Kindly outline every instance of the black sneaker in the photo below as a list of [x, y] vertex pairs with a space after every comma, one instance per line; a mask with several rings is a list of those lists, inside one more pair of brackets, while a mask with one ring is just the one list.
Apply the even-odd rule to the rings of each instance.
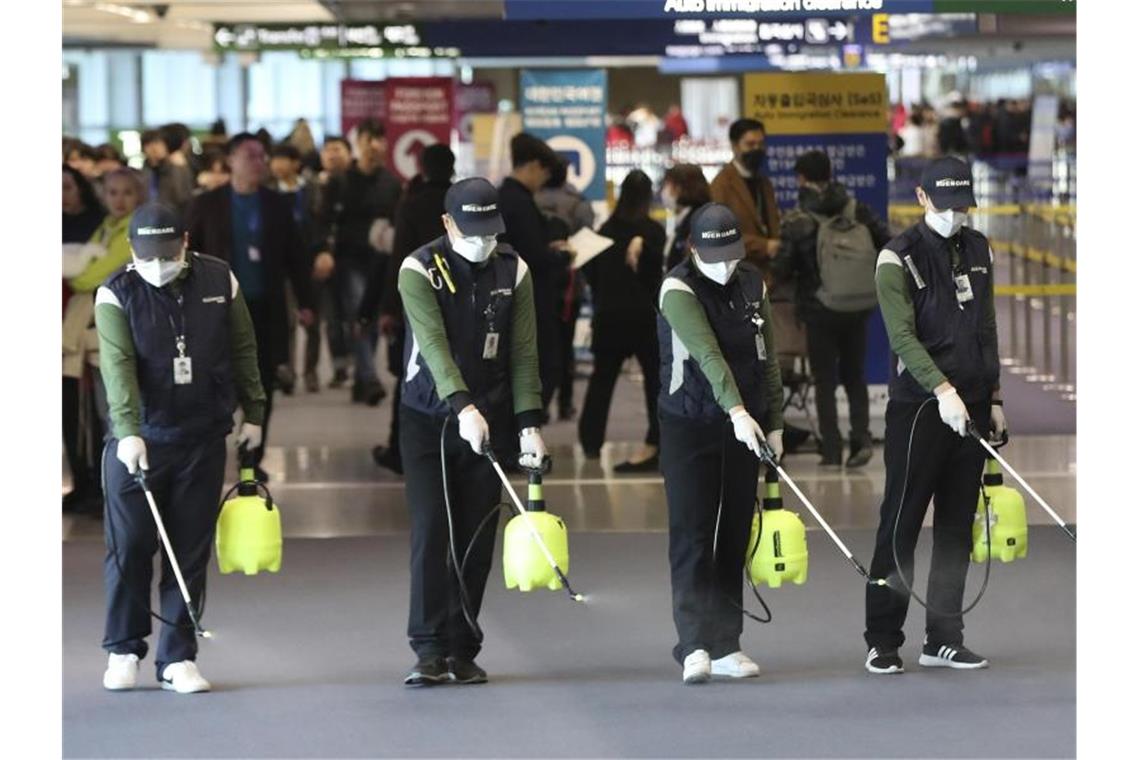
[[846, 463], [846, 468], [857, 468], [865, 466], [869, 462], [872, 457], [872, 448], [868, 445], [852, 452]]
[[380, 381], [368, 381], [370, 382], [355, 383], [352, 388], [352, 401], [355, 403], [363, 403], [369, 406], [377, 406], [387, 395], [386, 389]]
[[402, 461], [399, 453], [392, 448], [378, 445], [372, 449], [372, 456], [374, 461], [377, 466], [388, 469], [398, 474], [403, 474], [403, 470]]
[[660, 468], [660, 462], [659, 455], [655, 453], [651, 456], [638, 462], [626, 461], [618, 464], [614, 466], [613, 471], [618, 474], [638, 473], [649, 472], [657, 472]]
[[896, 648], [883, 648], [871, 647], [868, 652], [864, 668], [869, 672], [875, 674], [892, 674], [904, 672], [903, 662]]
[[447, 682], [450, 678], [447, 663], [442, 656], [420, 658], [404, 678], [404, 685], [413, 687], [434, 685]]
[[479, 684], [486, 683], [488, 679], [487, 673], [472, 660], [450, 657], [447, 660], [447, 667], [451, 682], [458, 684]]
[[307, 371], [304, 376], [306, 391], [310, 393], [318, 393], [320, 390], [320, 385], [318, 377], [315, 371]]
[[335, 370], [332, 378], [328, 386], [331, 389], [337, 389], [344, 386], [348, 379], [348, 374], [347, 369], [341, 368]]
[[970, 670], [987, 668], [989, 663], [986, 659], [972, 652], [961, 645], [941, 645], [925, 643], [919, 659], [919, 665], [925, 667], [944, 667]]

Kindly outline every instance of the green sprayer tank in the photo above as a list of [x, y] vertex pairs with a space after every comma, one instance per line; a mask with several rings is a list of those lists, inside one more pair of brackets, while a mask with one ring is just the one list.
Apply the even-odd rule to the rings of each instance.
[[252, 576], [262, 570], [277, 573], [281, 567], [282, 555], [282, 536], [280, 514], [265, 485], [256, 481], [253, 469], [242, 467], [239, 482], [226, 496], [236, 492], [236, 496], [224, 500], [218, 520], [216, 535], [216, 552], [220, 573], [227, 574], [239, 571]]
[[[984, 486], [979, 495], [977, 510], [973, 527], [973, 544], [972, 559], [977, 563], [985, 562], [989, 554], [1005, 563], [1027, 556], [1027, 524], [1025, 502], [1020, 492], [1003, 484], [1003, 479], [999, 463], [992, 458], [987, 460], [983, 481]], [[985, 495], [990, 498], [990, 537], [987, 545]]]
[[802, 586], [806, 581], [808, 572], [808, 552], [805, 527], [800, 518], [794, 513], [784, 509], [779, 483], [779, 475], [771, 468], [767, 468], [761, 512], [754, 513], [746, 558], [750, 580], [755, 585], [766, 584], [773, 588], [779, 588], [786, 580]]
[[569, 574], [568, 532], [561, 519], [545, 511], [541, 469], [528, 470], [528, 498], [526, 515], [517, 515], [508, 522], [504, 534], [503, 565], [505, 585], [509, 589], [516, 588], [524, 592], [539, 589], [559, 590], [564, 586], [550, 564], [545, 554], [534, 538], [527, 524], [528, 519], [550, 552], [563, 574]]

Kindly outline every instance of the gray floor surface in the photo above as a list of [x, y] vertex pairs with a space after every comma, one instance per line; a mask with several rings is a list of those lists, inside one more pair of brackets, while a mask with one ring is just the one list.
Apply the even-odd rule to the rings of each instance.
[[[218, 638], [203, 645], [199, 663], [216, 688], [212, 694], [184, 696], [156, 690], [149, 658], [143, 666], [144, 690], [110, 694], [101, 689], [101, 544], [76, 540], [63, 544], [64, 755], [70, 757], [1072, 757], [1075, 753], [1075, 567], [1073, 546], [1054, 527], [1031, 528], [1029, 558], [1007, 565], [995, 563], [987, 596], [967, 620], [967, 643], [990, 658], [994, 666], [982, 672], [929, 671], [916, 665], [922, 633], [922, 611], [913, 605], [903, 652], [907, 674], [877, 678], [862, 672], [862, 582], [819, 531], [811, 533], [811, 576], [806, 586], [766, 591], [776, 619], [769, 627], [746, 622], [744, 647], [762, 667], [762, 678], [686, 688], [670, 655], [674, 633], [670, 613], [665, 534], [575, 533], [571, 538], [572, 580], [590, 599], [584, 606], [560, 594], [507, 592], [496, 563], [482, 620], [489, 642], [480, 660], [492, 676], [490, 685], [407, 690], [399, 682], [413, 658], [405, 642], [408, 548], [406, 535], [288, 541], [280, 575], [212, 577], [206, 621]], [[869, 560], [871, 531], [844, 531], [853, 550]], [[981, 565], [972, 566], [968, 598], [981, 580]], [[925, 567], [928, 531], [920, 543], [920, 569]]]

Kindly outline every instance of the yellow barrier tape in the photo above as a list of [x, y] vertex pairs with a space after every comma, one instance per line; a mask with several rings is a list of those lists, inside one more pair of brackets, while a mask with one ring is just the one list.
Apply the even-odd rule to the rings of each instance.
[[[1076, 218], [1076, 206], [1072, 204], [1054, 206], [1046, 204], [1031, 204], [1023, 206], [1016, 204], [999, 204], [974, 208], [972, 212], [980, 215], [1001, 216], [1014, 216], [1026, 213], [1047, 221], [1054, 221], [1062, 225], [1071, 226], [1075, 224]], [[924, 212], [923, 208], [916, 204], [890, 204], [889, 209], [889, 215], [904, 218], [920, 217]]]
[[1059, 269], [1075, 274], [1077, 270], [1076, 260], [1065, 257], [1061, 257], [1041, 249], [1015, 244], [1005, 241], [991, 241], [991, 246], [995, 253], [1007, 253], [1014, 256], [1046, 265], [1052, 268]]
[[997, 285], [994, 289], [995, 296], [1076, 296], [1076, 284], [1067, 284], [1035, 285]]

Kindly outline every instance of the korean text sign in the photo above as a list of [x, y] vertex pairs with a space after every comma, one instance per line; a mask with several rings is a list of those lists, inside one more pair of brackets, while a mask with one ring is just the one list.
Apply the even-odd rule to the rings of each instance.
[[607, 80], [605, 70], [559, 70], [551, 71], [523, 70], [520, 75], [522, 125], [523, 130], [543, 139], [568, 162], [568, 180], [589, 200], [603, 200], [605, 196], [605, 116], [607, 100]]

